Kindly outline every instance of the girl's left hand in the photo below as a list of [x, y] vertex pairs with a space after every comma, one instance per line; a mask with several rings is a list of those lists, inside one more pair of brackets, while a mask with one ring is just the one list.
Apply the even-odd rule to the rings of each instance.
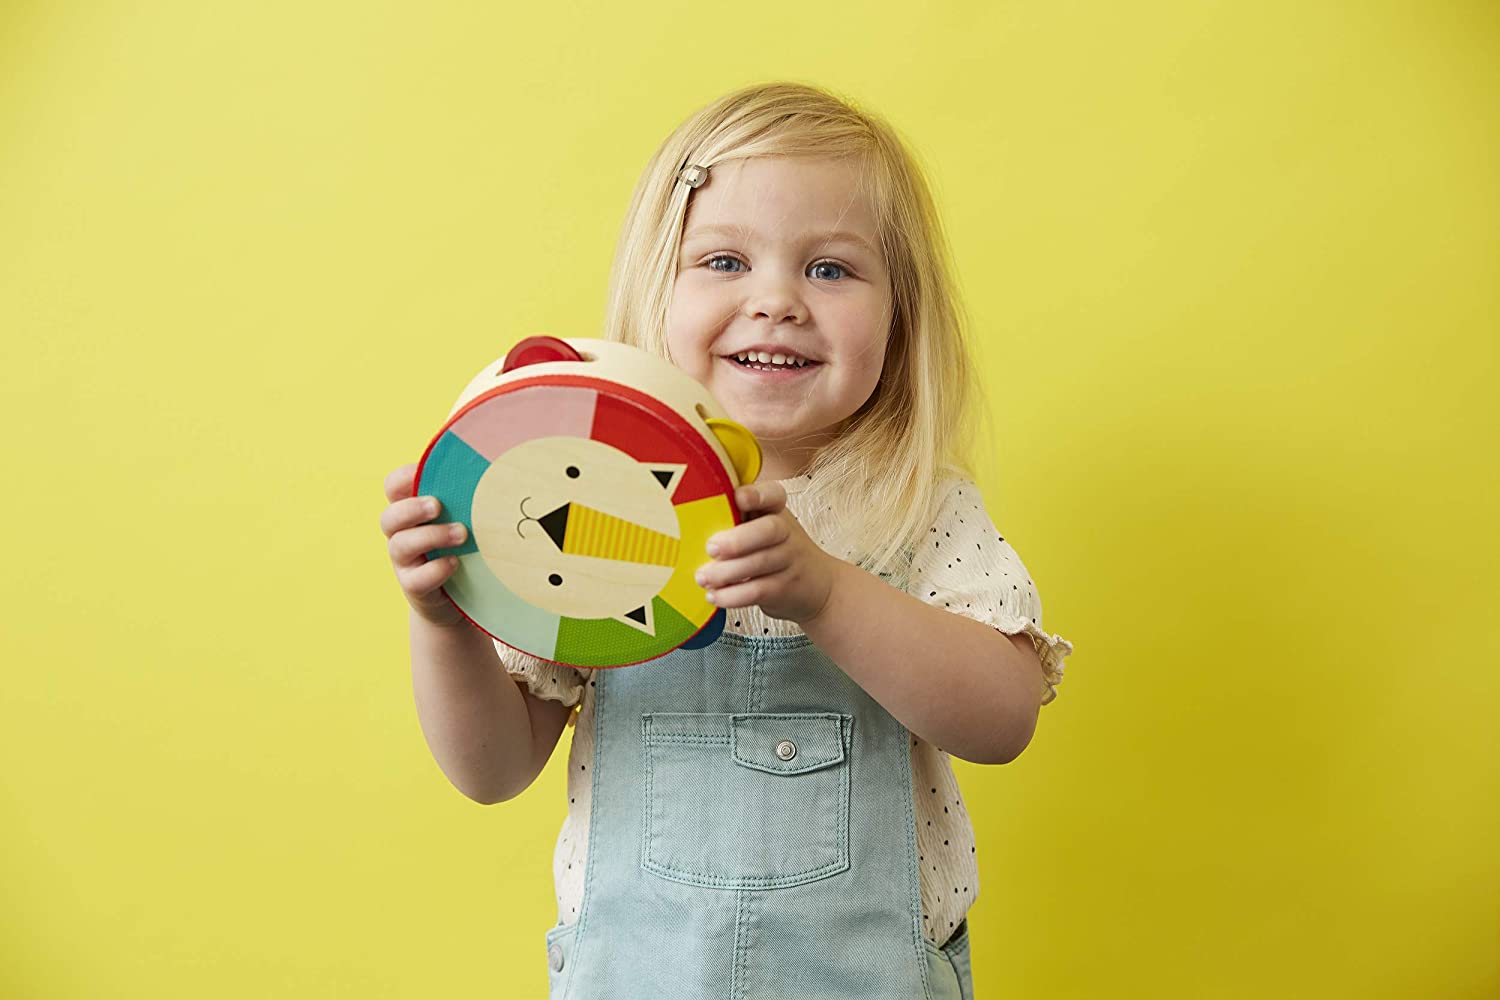
[[711, 536], [706, 545], [714, 561], [698, 569], [694, 580], [708, 592], [708, 600], [720, 608], [738, 608], [758, 604], [766, 615], [802, 624], [816, 617], [825, 607], [831, 593], [838, 559], [821, 550], [786, 507], [786, 492], [775, 480], [738, 488], [734, 499], [747, 521]]

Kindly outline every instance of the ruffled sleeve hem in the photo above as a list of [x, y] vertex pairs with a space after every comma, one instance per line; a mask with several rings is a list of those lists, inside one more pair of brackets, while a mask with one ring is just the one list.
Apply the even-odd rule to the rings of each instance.
[[583, 674], [579, 669], [551, 662], [520, 651], [496, 641], [495, 646], [500, 659], [508, 673], [524, 683], [531, 694], [539, 699], [556, 701], [565, 706], [577, 706], [582, 698], [584, 682]]
[[1040, 659], [1047, 690], [1042, 700], [1041, 705], [1050, 704], [1056, 697], [1056, 688], [1063, 680], [1065, 658], [1073, 652], [1073, 645], [1059, 635], [1047, 633], [1032, 621], [1006, 620], [993, 626], [1007, 635], [1026, 634], [1031, 638]]

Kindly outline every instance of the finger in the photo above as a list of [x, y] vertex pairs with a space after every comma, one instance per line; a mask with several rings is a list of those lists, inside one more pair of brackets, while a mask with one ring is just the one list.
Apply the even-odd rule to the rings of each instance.
[[417, 467], [415, 463], [409, 463], [394, 470], [385, 476], [384, 485], [385, 495], [388, 502], [393, 502], [413, 495], [415, 476]]
[[777, 481], [771, 480], [766, 482], [739, 487], [735, 493], [735, 501], [742, 513], [749, 517], [757, 517], [783, 509], [786, 502], [785, 488]]
[[695, 575], [695, 581], [704, 589], [717, 589], [779, 572], [791, 564], [791, 553], [788, 548], [778, 546], [759, 550], [740, 558], [712, 562], [700, 568]]
[[382, 512], [380, 519], [382, 532], [389, 538], [396, 532], [430, 521], [440, 513], [442, 508], [440, 501], [433, 497], [409, 497], [393, 503]]
[[782, 517], [766, 516], [747, 522], [711, 536], [706, 545], [709, 554], [717, 559], [736, 558], [757, 550], [780, 544], [790, 536], [790, 527]]
[[743, 608], [758, 604], [770, 593], [776, 584], [778, 577], [774, 575], [759, 577], [753, 580], [710, 591], [707, 598], [717, 607], [728, 609]]
[[450, 556], [403, 568], [397, 571], [398, 580], [403, 589], [413, 597], [422, 597], [435, 591], [450, 577], [457, 567], [457, 558]]
[[396, 532], [391, 538], [388, 546], [393, 564], [402, 568], [417, 564], [431, 551], [461, 544], [467, 534], [463, 525], [458, 523], [442, 523], [423, 526]]

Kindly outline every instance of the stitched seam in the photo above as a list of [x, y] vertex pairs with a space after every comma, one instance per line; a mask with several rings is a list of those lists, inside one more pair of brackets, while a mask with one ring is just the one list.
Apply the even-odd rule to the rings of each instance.
[[746, 987], [744, 982], [746, 954], [748, 950], [748, 937], [745, 924], [745, 914], [747, 894], [741, 889], [736, 896], [735, 944], [731, 972], [730, 994], [731, 1000], [743, 1000]]
[[[852, 778], [852, 766], [844, 766], [838, 833], [840, 838], [841, 858], [846, 869], [850, 863], [850, 843], [851, 837], [849, 828], [850, 793]], [[841, 744], [848, 738], [845, 733], [852, 729], [852, 717], [840, 717]]]
[[903, 795], [906, 815], [906, 831], [905, 842], [907, 859], [909, 904], [913, 898], [916, 903], [911, 911], [911, 929], [917, 957], [923, 997], [932, 1000], [932, 991], [928, 975], [927, 944], [921, 928], [920, 872], [917, 866], [915, 814], [911, 785], [910, 731], [896, 722], [901, 734], [901, 750], [900, 757], [906, 776]]
[[823, 713], [738, 713], [731, 716], [732, 720], [738, 721], [745, 720], [757, 721], [771, 719], [781, 719], [797, 721], [806, 721], [814, 719], [822, 719], [830, 721], [841, 721], [845, 714], [839, 713], [821, 712]]
[[755, 712], [760, 704], [760, 695], [759, 691], [762, 669], [763, 653], [760, 648], [752, 646], [747, 711]]
[[[586, 851], [584, 883], [575, 927], [573, 957], [567, 966], [575, 971], [582, 952], [585, 929], [590, 912], [591, 888], [597, 868], [595, 861], [598, 829], [592, 820], [598, 816], [595, 811], [599, 798], [599, 762], [603, 745], [601, 721], [605, 714], [607, 680], [600, 679], [596, 686], [593, 700], [594, 728], [593, 762], [596, 766], [591, 778], [589, 837]], [[569, 971], [563, 978], [563, 991], [560, 1000], [566, 1000], [571, 991], [571, 985], [578, 977]]]
[[644, 799], [642, 803], [642, 837], [640, 847], [640, 856], [645, 864], [649, 864], [649, 848], [652, 826], [652, 816], [654, 812], [653, 778], [654, 768], [654, 760], [651, 750], [651, 719], [648, 715], [642, 717], [642, 725], [644, 785]]
[[708, 888], [778, 888], [813, 881], [820, 877], [844, 870], [848, 867], [847, 858], [804, 872], [789, 875], [760, 878], [753, 877], [737, 878], [713, 876], [683, 871], [652, 861], [648, 858], [644, 864], [646, 869], [671, 880]]
[[800, 766], [795, 768], [775, 767], [745, 757], [736, 752], [731, 755], [735, 762], [743, 766], [766, 773], [778, 775], [794, 775], [811, 772], [841, 762], [844, 758], [840, 756], [806, 762]]
[[812, 645], [812, 641], [805, 635], [777, 636], [746, 636], [726, 631], [716, 641], [732, 647], [754, 649], [797, 648]]
[[717, 737], [715, 736], [684, 734], [670, 734], [654, 733], [647, 737], [647, 746], [669, 743], [729, 744], [730, 740], [728, 736]]

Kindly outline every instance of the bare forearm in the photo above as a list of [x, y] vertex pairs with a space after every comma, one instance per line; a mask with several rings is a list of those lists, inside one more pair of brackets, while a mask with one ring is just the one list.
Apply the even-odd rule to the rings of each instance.
[[1006, 635], [986, 625], [923, 602], [851, 564], [840, 562], [827, 603], [819, 614], [802, 625], [812, 641], [911, 732], [958, 757], [980, 763], [1005, 763], [1019, 755], [1034, 734], [1043, 685], [1037, 661], [1016, 648]]
[[532, 732], [526, 698], [504, 668], [488, 636], [466, 623], [458, 626], [437, 626], [413, 612], [410, 617], [410, 637], [414, 699], [423, 735], [441, 770], [455, 787], [474, 800], [486, 803], [502, 801], [520, 793], [535, 777]]

